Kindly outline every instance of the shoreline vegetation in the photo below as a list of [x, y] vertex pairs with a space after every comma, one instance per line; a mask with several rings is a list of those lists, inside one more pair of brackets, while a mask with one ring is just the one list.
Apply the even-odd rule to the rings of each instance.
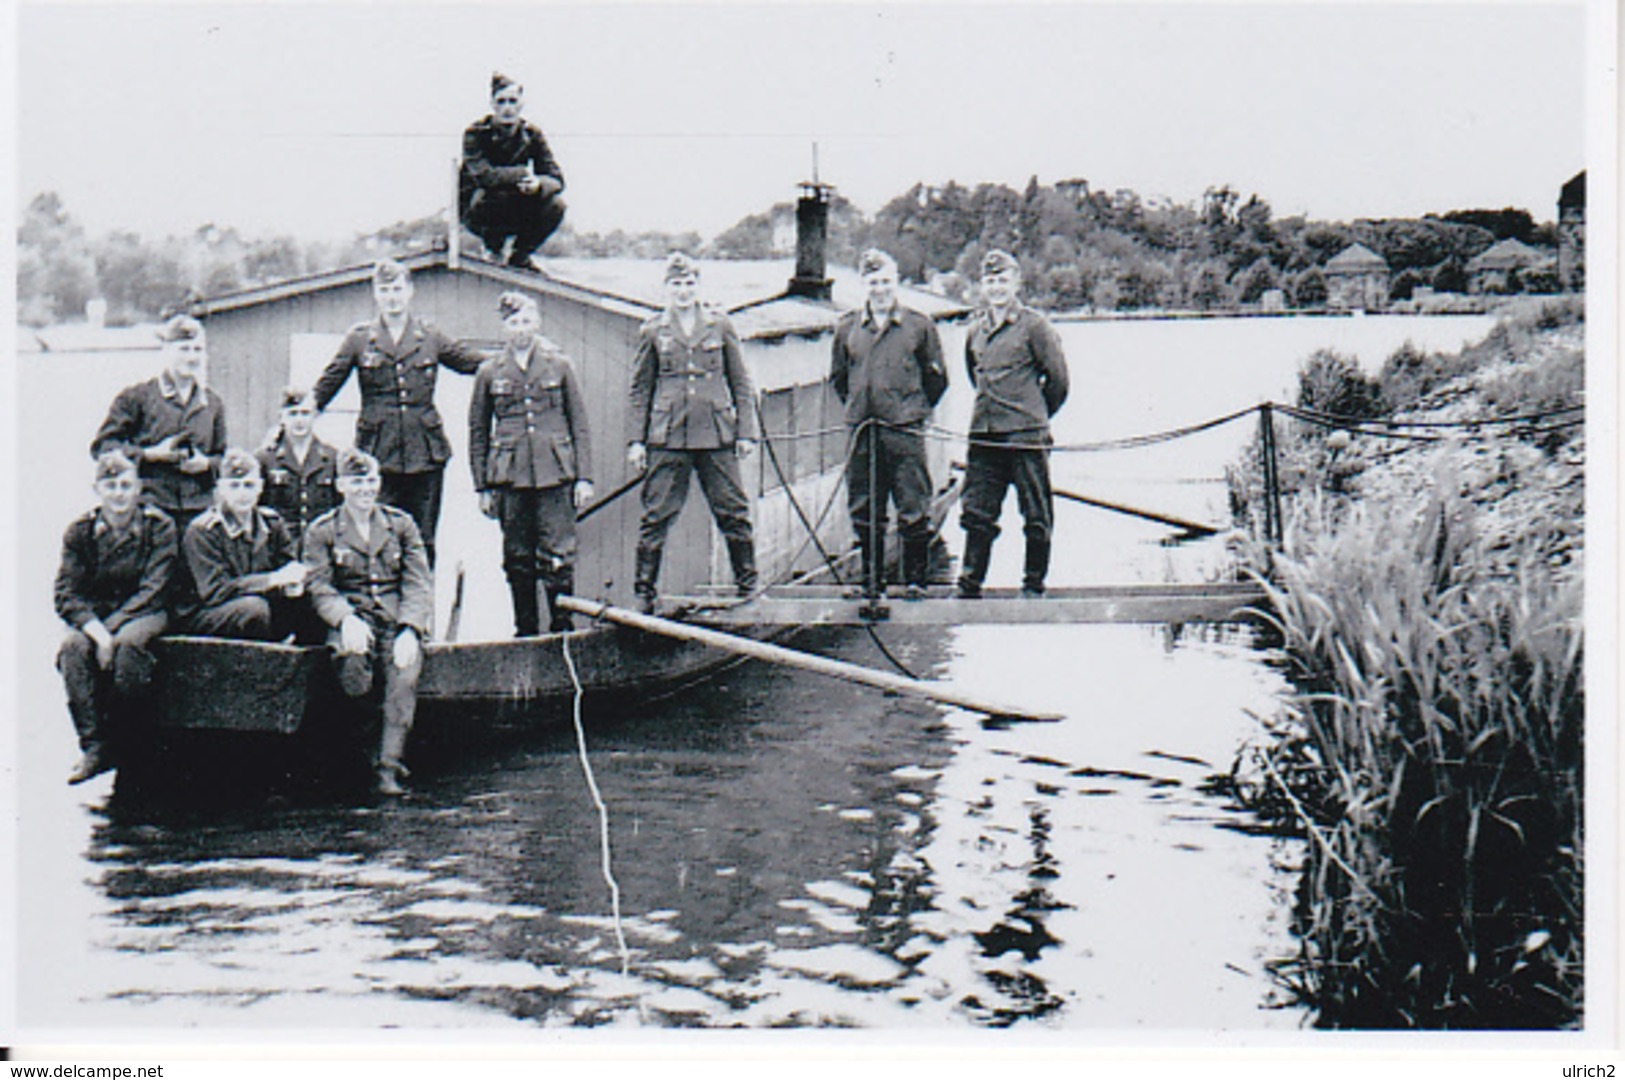
[[[1485, 340], [1453, 354], [1424, 354], [1407, 343], [1371, 378], [1333, 351], [1316, 352], [1300, 369], [1297, 407], [1361, 421], [1314, 426], [1276, 415], [1285, 536], [1278, 550], [1242, 541], [1244, 563], [1270, 590], [1274, 654], [1296, 688], [1282, 715], [1261, 718], [1266, 732], [1237, 765], [1236, 783], [1245, 801], [1308, 838], [1297, 910], [1302, 952], [1278, 965], [1277, 976], [1318, 1011], [1318, 1026], [1331, 1028], [1568, 1029], [1583, 1020], [1584, 465], [1584, 304], [1578, 297], [1510, 309]], [[1264, 516], [1261, 464], [1256, 443], [1230, 472], [1231, 500], [1239, 522], [1257, 522]]]

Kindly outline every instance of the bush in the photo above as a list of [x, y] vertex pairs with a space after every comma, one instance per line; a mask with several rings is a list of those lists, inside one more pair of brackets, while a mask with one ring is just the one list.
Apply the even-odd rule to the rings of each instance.
[[1377, 380], [1382, 407], [1389, 414], [1413, 408], [1436, 389], [1462, 373], [1466, 368], [1460, 354], [1426, 354], [1408, 340], [1385, 361]]
[[1312, 354], [1299, 369], [1297, 405], [1302, 408], [1357, 419], [1368, 419], [1383, 415], [1381, 394], [1378, 385], [1365, 375], [1354, 360], [1328, 349], [1321, 349]]

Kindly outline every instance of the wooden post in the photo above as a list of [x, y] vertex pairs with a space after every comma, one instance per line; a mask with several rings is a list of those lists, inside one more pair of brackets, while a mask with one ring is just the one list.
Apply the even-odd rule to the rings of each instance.
[[461, 224], [459, 211], [460, 203], [460, 161], [455, 158], [452, 160], [450, 200], [448, 206], [447, 235], [447, 267], [453, 271], [460, 269], [460, 240]]
[[1056, 721], [1062, 718], [1059, 714], [1014, 707], [973, 699], [945, 687], [726, 633], [564, 595], [557, 598], [558, 605], [565, 610], [685, 641], [698, 643], [773, 663], [925, 699], [992, 716], [1037, 721]]
[[1272, 403], [1266, 402], [1260, 406], [1260, 436], [1265, 492], [1266, 541], [1273, 546], [1279, 547], [1284, 538]]

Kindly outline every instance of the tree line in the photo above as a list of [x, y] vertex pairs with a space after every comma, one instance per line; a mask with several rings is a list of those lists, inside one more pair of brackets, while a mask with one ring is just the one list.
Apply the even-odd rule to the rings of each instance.
[[[1300, 216], [1277, 219], [1265, 199], [1217, 185], [1193, 203], [1143, 198], [1129, 189], [1097, 190], [1081, 178], [1040, 185], [1035, 176], [1022, 192], [1004, 185], [918, 184], [890, 201], [871, 219], [838, 193], [831, 199], [828, 256], [836, 264], [853, 265], [863, 247], [880, 246], [896, 256], [903, 279], [965, 297], [984, 251], [996, 247], [1012, 251], [1022, 263], [1031, 303], [1048, 308], [1220, 310], [1256, 302], [1275, 289], [1294, 307], [1314, 308], [1327, 300], [1324, 266], [1353, 243], [1364, 244], [1388, 262], [1392, 298], [1406, 300], [1419, 285], [1443, 292], [1466, 292], [1468, 261], [1506, 237], [1556, 252], [1556, 229], [1520, 209], [1465, 209], [1414, 219], [1312, 221]], [[31, 199], [18, 230], [18, 321], [36, 326], [79, 317], [92, 297], [105, 300], [110, 325], [154, 319], [188, 301], [445, 243], [439, 215], [404, 221], [341, 241], [302, 241], [290, 236], [247, 238], [231, 227], [206, 224], [186, 235], [151, 239], [123, 229], [90, 236], [52, 191]], [[748, 216], [707, 242], [697, 232], [576, 232], [566, 223], [543, 252], [555, 256], [658, 258], [674, 248], [723, 259], [767, 258], [779, 254], [793, 208], [788, 202]], [[1512, 289], [1557, 292], [1555, 274], [1536, 268], [1513, 280]]]

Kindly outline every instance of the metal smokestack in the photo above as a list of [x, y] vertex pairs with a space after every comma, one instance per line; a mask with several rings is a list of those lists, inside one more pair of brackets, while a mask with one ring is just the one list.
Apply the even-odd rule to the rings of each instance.
[[824, 301], [831, 300], [831, 281], [826, 275], [826, 257], [829, 206], [835, 188], [816, 179], [800, 184], [800, 194], [796, 207], [797, 251], [795, 275], [790, 281], [786, 290], [789, 295]]

